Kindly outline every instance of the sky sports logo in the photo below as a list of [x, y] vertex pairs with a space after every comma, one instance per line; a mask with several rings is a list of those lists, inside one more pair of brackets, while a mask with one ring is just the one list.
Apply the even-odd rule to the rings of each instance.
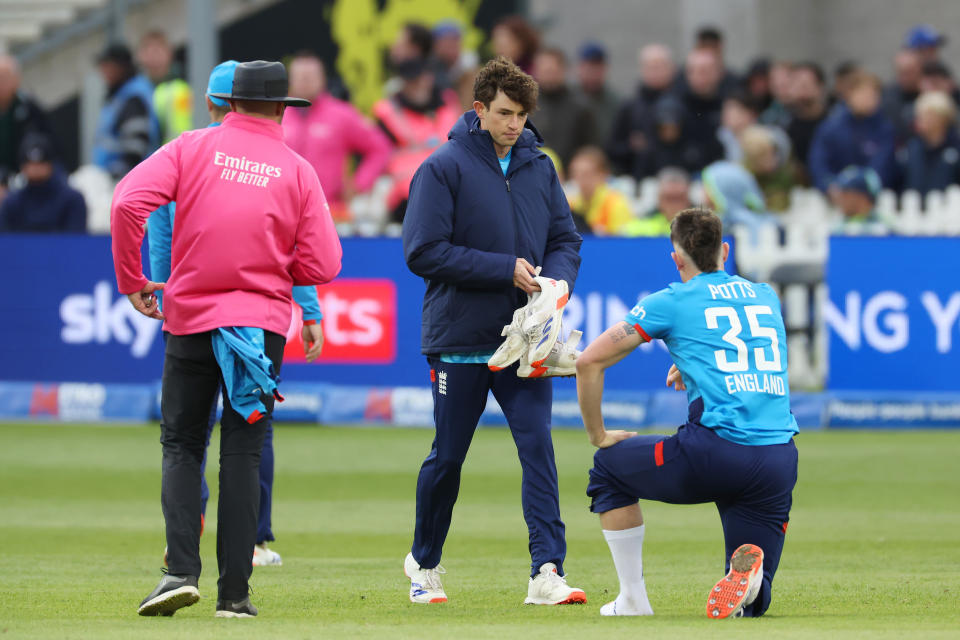
[[[318, 362], [352, 364], [388, 364], [396, 361], [397, 345], [397, 295], [395, 282], [388, 279], [358, 278], [339, 278], [331, 283], [318, 287], [318, 297], [323, 316], [324, 347]], [[294, 304], [293, 318], [287, 338], [284, 361], [291, 363], [305, 363], [303, 344], [300, 332], [301, 322], [301, 310]]]
[[[320, 361], [330, 363], [388, 364], [395, 361], [397, 348], [397, 296], [395, 283], [388, 279], [344, 278], [318, 288], [320, 305], [323, 313], [324, 346]], [[161, 322], [138, 313], [124, 295], [117, 294], [112, 283], [103, 279], [94, 285], [92, 293], [73, 293], [63, 299], [59, 307], [61, 325], [60, 336], [64, 343], [77, 346], [119, 344], [128, 348], [131, 356], [137, 359], [146, 358], [161, 334]], [[301, 336], [301, 311], [294, 303], [284, 361], [296, 363], [305, 362]]]

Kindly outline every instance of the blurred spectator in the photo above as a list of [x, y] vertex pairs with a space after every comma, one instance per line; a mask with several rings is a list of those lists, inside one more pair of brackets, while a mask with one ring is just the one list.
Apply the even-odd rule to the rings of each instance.
[[889, 229], [879, 217], [876, 208], [876, 200], [882, 188], [880, 178], [874, 170], [865, 167], [851, 166], [846, 168], [837, 176], [832, 189], [836, 194], [835, 202], [843, 217], [834, 229], [834, 233], [855, 234], [885, 234]]
[[761, 113], [769, 107], [773, 100], [770, 87], [770, 61], [766, 58], [756, 58], [750, 65], [743, 81], [743, 87], [751, 99], [758, 107]]
[[567, 66], [566, 57], [562, 50], [555, 48], [548, 48], [537, 53], [534, 60], [533, 76], [539, 85], [540, 91], [537, 110], [533, 117], [534, 123], [544, 140], [546, 145], [554, 149], [564, 164], [569, 164], [576, 150], [596, 140], [594, 117], [587, 105], [579, 100], [566, 84]]
[[[282, 124], [287, 145], [306, 159], [316, 171], [335, 220], [349, 218], [348, 203], [354, 192], [365, 192], [372, 187], [377, 177], [383, 173], [390, 159], [391, 145], [385, 134], [361, 115], [353, 106], [330, 95], [326, 88], [326, 75], [322, 61], [310, 52], [301, 52], [294, 55], [289, 65], [289, 92], [291, 96], [312, 101], [312, 106], [303, 108], [290, 107], [285, 110]], [[348, 160], [353, 153], [361, 156], [352, 177], [348, 171]]]
[[430, 30], [422, 24], [409, 22], [401, 28], [389, 49], [389, 55], [390, 63], [395, 66], [409, 60], [418, 59], [426, 59], [431, 55], [433, 44], [433, 36]]
[[760, 119], [762, 123], [785, 128], [789, 122], [790, 116], [789, 108], [792, 96], [793, 74], [793, 63], [786, 61], [777, 61], [771, 66], [769, 75], [771, 95], [771, 103], [762, 113]]
[[921, 95], [915, 103], [915, 125], [916, 133], [898, 155], [901, 178], [900, 187], [904, 190], [914, 190], [925, 196], [930, 191], [943, 191], [950, 185], [960, 183], [960, 141], [955, 124], [957, 115], [956, 105], [948, 94], [941, 92], [929, 92]]
[[690, 139], [685, 130], [687, 119], [685, 109], [676, 96], [668, 94], [659, 99], [654, 108], [653, 136], [646, 175], [654, 175], [666, 166], [676, 166], [692, 172], [698, 170], [703, 162], [702, 148]]
[[9, 176], [5, 169], [0, 169], [0, 206], [6, 198], [9, 192], [8, 182]]
[[951, 70], [945, 64], [937, 60], [924, 63], [920, 83], [920, 89], [921, 93], [932, 92], [937, 91], [947, 93], [953, 98], [955, 102], [960, 102], [960, 92], [953, 77]]
[[460, 105], [456, 93], [451, 90], [441, 91], [435, 84], [434, 74], [429, 70], [426, 58], [411, 58], [397, 65], [395, 70], [402, 81], [400, 90], [388, 98], [381, 99], [373, 106], [373, 113], [381, 127], [387, 134], [394, 146], [387, 169], [394, 182], [386, 200], [392, 221], [401, 222], [405, 212], [410, 182], [419, 165], [439, 146], [446, 141], [448, 133], [461, 114]]
[[656, 127], [655, 106], [658, 100], [669, 91], [676, 77], [676, 67], [670, 50], [662, 44], [649, 44], [638, 51], [640, 82], [635, 94], [620, 107], [606, 148], [617, 174], [630, 174], [639, 180], [656, 172], [653, 161]]
[[98, 57], [99, 70], [107, 87], [106, 101], [101, 110], [93, 147], [93, 163], [106, 171], [115, 179], [119, 179], [156, 149], [159, 145], [159, 124], [153, 109], [153, 86], [145, 76], [137, 73], [130, 50], [123, 44], [116, 43], [108, 46]]
[[741, 132], [740, 141], [743, 151], [743, 165], [754, 176], [761, 191], [769, 211], [782, 212], [789, 209], [791, 191], [797, 183], [795, 169], [791, 160], [789, 140], [783, 130], [775, 127], [763, 125], [751, 125]]
[[913, 104], [919, 94], [923, 67], [921, 57], [914, 49], [900, 49], [894, 58], [895, 78], [893, 82], [883, 89], [883, 108], [888, 118], [894, 123], [896, 130], [898, 147], [912, 134], [913, 118]]
[[694, 49], [711, 51], [716, 57], [721, 70], [720, 93], [725, 96], [740, 85], [740, 79], [726, 66], [724, 46], [725, 44], [723, 32], [714, 26], [703, 26], [696, 32]]
[[880, 108], [881, 88], [879, 78], [861, 70], [851, 78], [844, 103], [834, 108], [818, 128], [813, 139], [808, 160], [808, 168], [814, 185], [826, 193], [836, 175], [845, 167], [853, 165], [873, 168], [881, 178], [884, 185], [892, 182], [895, 136], [894, 127]]
[[766, 214], [766, 206], [763, 196], [753, 176], [743, 166], [725, 161], [720, 161], [710, 165], [703, 170], [702, 175], [706, 206], [716, 212], [722, 219], [726, 229], [736, 226], [743, 226], [755, 230], [762, 226], [770, 223], [771, 219]]
[[577, 71], [578, 84], [577, 93], [578, 99], [589, 108], [593, 115], [595, 130], [595, 139], [590, 142], [598, 147], [604, 145], [609, 138], [620, 104], [620, 98], [607, 84], [607, 53], [602, 44], [595, 42], [587, 42], [580, 47]]
[[552, 162], [557, 173], [559, 182], [562, 184], [566, 181], [566, 177], [565, 166], [554, 151], [548, 147], [541, 146], [539, 150], [545, 154]]
[[829, 107], [826, 80], [822, 68], [814, 62], [802, 62], [795, 65], [792, 77], [790, 118], [786, 130], [793, 149], [793, 156], [798, 165], [801, 181], [808, 186], [810, 181], [807, 163], [810, 147], [817, 128], [827, 116]]
[[570, 201], [570, 206], [578, 232], [582, 234], [594, 233], [598, 235], [619, 235], [624, 227], [633, 217], [630, 206], [624, 194], [610, 187], [608, 183], [610, 176], [609, 164], [604, 153], [599, 147], [587, 146], [577, 151], [570, 164], [570, 175], [573, 182], [577, 185], [579, 194]]
[[491, 44], [494, 57], [502, 55], [516, 64], [526, 73], [530, 74], [533, 69], [534, 58], [540, 47], [540, 34], [527, 20], [520, 16], [514, 15], [501, 19], [494, 27], [491, 33]]
[[773, 222], [767, 214], [763, 197], [752, 175], [740, 165], [723, 161], [709, 165], [701, 174], [704, 190], [704, 205], [715, 212], [723, 221], [725, 233], [730, 233], [736, 229], [744, 229], [750, 232], [752, 245], [757, 243], [759, 230]]
[[832, 94], [832, 100], [836, 102], [844, 101], [852, 79], [862, 71], [859, 65], [856, 61], [847, 60], [840, 63], [834, 68], [834, 82]]
[[162, 144], [175, 138], [185, 131], [192, 129], [192, 94], [189, 84], [182, 79], [178, 70], [174, 69], [174, 52], [165, 34], [157, 30], [147, 32], [141, 39], [137, 54], [138, 62], [154, 86], [153, 97], [153, 105], [159, 124]]
[[724, 148], [724, 159], [733, 162], [740, 162], [744, 159], [739, 137], [741, 133], [748, 127], [757, 123], [759, 113], [759, 109], [746, 92], [741, 90], [736, 90], [726, 96], [723, 103], [721, 118], [721, 127], [717, 134]]
[[421, 23], [409, 22], [403, 25], [397, 33], [388, 51], [388, 68], [393, 74], [385, 83], [383, 95], [390, 96], [400, 91], [404, 83], [404, 79], [398, 75], [396, 71], [407, 62], [412, 60], [427, 61], [426, 63], [434, 75], [434, 81], [436, 82], [435, 67], [432, 63], [431, 55], [433, 46], [433, 36], [431, 31]]
[[621, 231], [621, 235], [634, 237], [639, 236], [669, 236], [671, 230], [670, 226], [673, 219], [679, 212], [693, 206], [692, 202], [689, 196], [690, 186], [689, 174], [683, 169], [676, 167], [666, 167], [657, 174], [657, 205], [645, 217], [632, 219]]
[[50, 137], [41, 133], [30, 133], [24, 138], [20, 151], [20, 170], [27, 183], [24, 187], [10, 192], [0, 205], [0, 232], [69, 232], [82, 233], [86, 231], [86, 206], [82, 195], [68, 185], [64, 173], [54, 163], [54, 150]]
[[940, 49], [946, 42], [945, 36], [938, 32], [933, 26], [926, 24], [916, 25], [906, 36], [904, 42], [904, 48], [912, 50], [916, 52], [924, 63], [938, 59]]
[[[463, 49], [462, 30], [460, 24], [455, 21], [442, 21], [433, 27], [432, 34], [432, 59], [437, 85], [442, 89], [457, 89], [462, 76], [476, 69], [478, 62], [478, 57], [475, 51], [467, 51]], [[471, 96], [469, 104], [472, 104], [472, 82], [470, 82]]]
[[[723, 157], [724, 149], [717, 137], [721, 122], [722, 100], [723, 96], [721, 92], [722, 70], [720, 61], [714, 52], [704, 49], [695, 49], [688, 55], [685, 65], [685, 87], [680, 90], [679, 97], [685, 112], [685, 120], [683, 124], [683, 137], [700, 150], [699, 166], [678, 165], [693, 170], [699, 170], [711, 162]], [[658, 165], [658, 169], [668, 165]]]
[[20, 89], [21, 76], [19, 66], [15, 58], [8, 55], [0, 55], [0, 174], [8, 176], [17, 172], [19, 168], [18, 152], [26, 135], [30, 133], [51, 133], [50, 124], [45, 111], [28, 95]]

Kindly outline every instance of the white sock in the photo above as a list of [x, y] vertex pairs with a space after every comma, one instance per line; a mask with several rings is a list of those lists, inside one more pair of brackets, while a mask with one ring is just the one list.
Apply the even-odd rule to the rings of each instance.
[[642, 547], [645, 529], [645, 525], [618, 531], [602, 530], [611, 552], [620, 583], [620, 593], [616, 601], [618, 612], [651, 615], [653, 612], [648, 600], [643, 574]]

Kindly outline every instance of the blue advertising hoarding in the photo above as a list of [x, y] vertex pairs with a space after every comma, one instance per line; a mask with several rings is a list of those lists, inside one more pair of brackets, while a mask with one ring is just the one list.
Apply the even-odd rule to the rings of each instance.
[[831, 239], [828, 269], [829, 300], [823, 315], [829, 332], [829, 369], [828, 388], [832, 390], [923, 391], [960, 391], [960, 241], [954, 238], [836, 237]]
[[[4, 235], [0, 237], [0, 267], [7, 276], [0, 314], [0, 331], [6, 338], [0, 345], [0, 381], [141, 383], [159, 380], [163, 364], [160, 322], [139, 315], [116, 289], [109, 237], [46, 235]], [[425, 284], [405, 267], [400, 240], [388, 238], [344, 240], [343, 272], [334, 284], [319, 288], [326, 339], [323, 362], [307, 365], [299, 354], [297, 323], [293, 318], [282, 378], [289, 382], [325, 382], [339, 385], [428, 386], [428, 369], [419, 349], [421, 301]], [[622, 318], [640, 296], [663, 287], [676, 279], [676, 269], [669, 255], [671, 248], [668, 238], [632, 239], [587, 238], [582, 247], [583, 266], [564, 318], [565, 331], [582, 329], [585, 343]], [[670, 360], [662, 342], [644, 345], [607, 376], [609, 389], [646, 390], [661, 388]], [[573, 389], [572, 380], [558, 383]]]

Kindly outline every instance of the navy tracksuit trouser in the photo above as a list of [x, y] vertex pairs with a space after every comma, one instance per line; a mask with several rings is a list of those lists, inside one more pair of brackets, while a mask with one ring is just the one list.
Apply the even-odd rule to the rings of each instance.
[[535, 575], [544, 563], [553, 562], [562, 576], [566, 549], [564, 524], [560, 518], [557, 475], [551, 431], [552, 381], [543, 379], [534, 380], [517, 378], [516, 366], [494, 373], [484, 364], [447, 363], [428, 356], [431, 374], [436, 434], [429, 454], [422, 464], [417, 483], [416, 522], [412, 554], [421, 567], [432, 568], [439, 564], [443, 545], [450, 526], [453, 507], [459, 492], [461, 469], [490, 391], [502, 408], [516, 445], [522, 469], [521, 499], [524, 517], [529, 531], [529, 550], [532, 560], [531, 575]]

